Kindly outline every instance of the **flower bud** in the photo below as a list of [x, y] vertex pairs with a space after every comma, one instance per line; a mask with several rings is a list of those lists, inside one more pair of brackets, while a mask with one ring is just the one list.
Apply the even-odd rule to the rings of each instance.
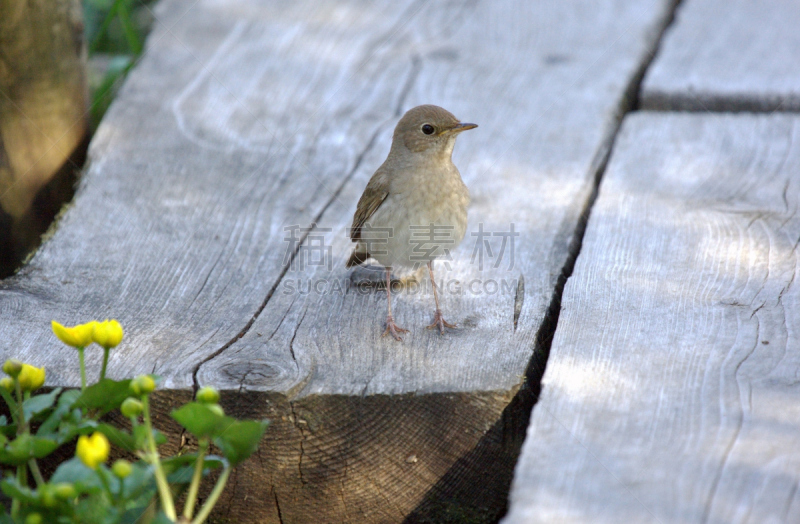
[[207, 386], [199, 389], [196, 395], [196, 400], [201, 403], [206, 404], [217, 404], [220, 399], [220, 394], [215, 388]]
[[133, 397], [127, 397], [121, 405], [120, 410], [123, 415], [128, 418], [136, 417], [142, 413], [143, 409], [143, 405], [141, 401]]
[[70, 483], [58, 483], [53, 485], [53, 489], [56, 497], [62, 500], [70, 500], [75, 498], [77, 494], [75, 487]]
[[34, 391], [42, 386], [45, 381], [45, 367], [37, 368], [28, 364], [23, 364], [18, 378], [22, 391]]
[[15, 388], [14, 380], [10, 377], [3, 377], [0, 381], [0, 388], [2, 388], [9, 392], [13, 392]]
[[39, 494], [39, 498], [43, 506], [47, 508], [53, 508], [57, 503], [54, 490], [52, 486], [48, 484], [43, 484], [38, 487]]
[[100, 463], [103, 463], [108, 457], [110, 450], [110, 445], [107, 437], [98, 431], [89, 436], [84, 435], [79, 437], [76, 449], [76, 455], [85, 465], [91, 469], [96, 469]]
[[53, 320], [51, 323], [53, 332], [63, 343], [76, 348], [84, 348], [91, 344], [93, 331], [96, 321], [92, 321], [88, 323], [78, 325], [71, 327], [66, 327]]
[[223, 408], [218, 404], [210, 404], [206, 406], [214, 413], [220, 416], [225, 416], [225, 414]]
[[13, 378], [16, 378], [20, 373], [22, 369], [23, 363], [16, 359], [8, 359], [3, 365], [3, 371], [7, 374]]
[[130, 475], [132, 471], [132, 466], [130, 462], [123, 459], [118, 459], [112, 466], [112, 471], [115, 476], [121, 479], [123, 479]]
[[123, 329], [117, 320], [104, 320], [106, 321], [96, 323], [93, 328], [92, 337], [93, 341], [106, 349], [109, 349], [117, 346], [121, 341], [123, 337]]
[[130, 389], [134, 394], [138, 396], [147, 395], [154, 391], [155, 387], [155, 383], [153, 379], [148, 375], [140, 375], [134, 379], [130, 384]]

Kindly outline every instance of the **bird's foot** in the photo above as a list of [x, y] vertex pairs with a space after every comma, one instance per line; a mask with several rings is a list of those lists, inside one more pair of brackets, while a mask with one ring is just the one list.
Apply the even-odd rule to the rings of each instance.
[[401, 333], [407, 333], [410, 331], [398, 326], [394, 321], [392, 316], [387, 316], [386, 328], [382, 335], [382, 336], [386, 336], [389, 332], [395, 340], [400, 341], [404, 341], [400, 334]]
[[442, 315], [441, 310], [437, 309], [435, 312], [433, 323], [427, 326], [426, 329], [435, 329], [437, 326], [439, 329], [441, 334], [445, 334], [445, 327], [450, 328], [456, 328], [458, 325], [447, 323], [449, 322], [445, 321]]

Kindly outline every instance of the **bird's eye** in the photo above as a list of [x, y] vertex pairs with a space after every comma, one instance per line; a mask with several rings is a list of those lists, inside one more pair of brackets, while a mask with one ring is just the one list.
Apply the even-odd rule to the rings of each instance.
[[421, 128], [421, 129], [424, 134], [429, 135], [433, 134], [435, 130], [433, 126], [429, 124], [424, 124]]

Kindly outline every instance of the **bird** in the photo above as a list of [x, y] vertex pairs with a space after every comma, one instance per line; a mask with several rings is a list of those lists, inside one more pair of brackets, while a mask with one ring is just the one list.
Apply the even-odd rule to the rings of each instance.
[[452, 160], [452, 154], [457, 136], [464, 131], [476, 128], [476, 124], [462, 122], [446, 109], [433, 105], [420, 105], [407, 111], [396, 124], [389, 153], [386, 159], [372, 176], [358, 202], [349, 233], [351, 241], [357, 243], [346, 263], [347, 268], [364, 264], [372, 258], [385, 268], [387, 307], [386, 328], [382, 336], [389, 334], [397, 341], [403, 341], [401, 334], [410, 332], [395, 323], [391, 305], [391, 277], [393, 269], [404, 268], [422, 269], [422, 264], [426, 264], [432, 285], [435, 304], [434, 318], [428, 329], [438, 328], [443, 335], [446, 328], [458, 327], [444, 320], [440, 307], [432, 262], [439, 257], [446, 256], [463, 240], [467, 226], [467, 211], [470, 200], [469, 192]]

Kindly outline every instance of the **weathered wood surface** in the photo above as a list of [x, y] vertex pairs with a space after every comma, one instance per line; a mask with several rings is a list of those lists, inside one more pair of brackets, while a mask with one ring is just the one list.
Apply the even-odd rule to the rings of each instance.
[[[235, 415], [266, 416], [274, 421], [257, 456], [236, 472], [220, 515], [236, 522], [391, 522], [494, 517], [503, 510], [517, 439], [503, 416], [520, 384], [579, 217], [591, 192], [595, 172], [608, 147], [628, 85], [645, 60], [668, 9], [666, 1], [524, 2], [213, 2], [162, 2], [144, 59], [130, 77], [93, 140], [90, 166], [73, 204], [52, 237], [18, 275], [0, 284], [0, 329], [4, 353], [46, 365], [51, 384], [77, 385], [75, 354], [59, 345], [49, 331], [50, 318], [67, 323], [114, 316], [126, 327], [127, 339], [110, 360], [112, 377], [152, 371], [164, 377], [164, 385], [179, 400], [198, 383], [221, 386], [226, 409]], [[430, 293], [397, 292], [394, 301], [397, 323], [412, 330], [402, 345], [381, 336], [385, 311], [383, 291], [354, 285], [368, 270], [350, 277], [343, 265], [351, 245], [345, 234], [360, 191], [388, 151], [392, 127], [402, 111], [421, 103], [436, 103], [481, 127], [459, 139], [454, 159], [471, 191], [470, 232], [518, 232], [514, 249], [494, 268], [502, 237], [491, 237], [495, 258], [471, 262], [475, 236], [454, 252], [450, 271], [437, 264], [447, 318], [462, 328], [443, 337], [424, 329], [433, 315]], [[317, 225], [310, 238], [332, 248], [324, 266], [308, 267], [305, 249], [287, 260], [287, 227]], [[100, 355], [90, 354], [87, 365], [97, 372]], [[441, 495], [456, 503], [437, 507]]]
[[797, 283], [800, 230], [800, 116], [778, 116], [638, 113], [625, 120], [592, 213], [574, 273], [566, 285], [562, 310], [543, 381], [543, 392], [534, 412], [514, 479], [506, 524], [545, 522], [640, 523], [788, 523], [800, 521], [800, 383], [800, 292]]
[[666, 33], [657, 55], [644, 80], [640, 102], [643, 109], [710, 111], [800, 111], [800, 3], [795, 0], [772, 0], [768, 2], [754, 2], [750, 0], [684, 0], [677, 9], [675, 22]]

